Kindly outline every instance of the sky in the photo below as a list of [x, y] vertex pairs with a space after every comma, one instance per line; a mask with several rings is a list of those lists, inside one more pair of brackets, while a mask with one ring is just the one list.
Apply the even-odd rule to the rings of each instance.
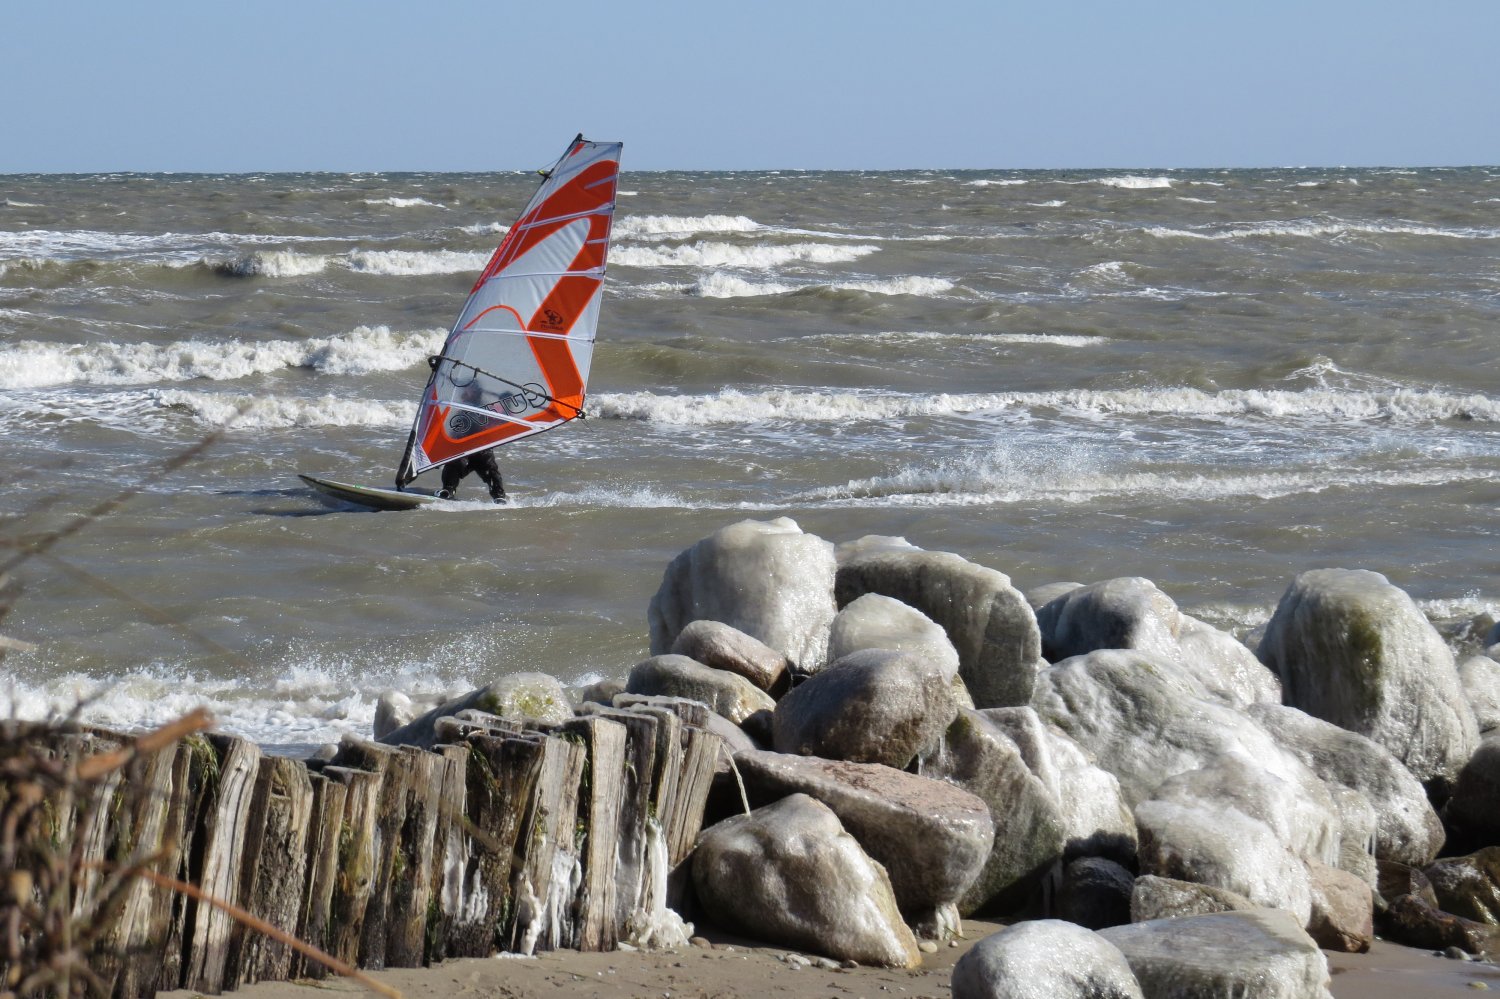
[[1218, 4], [1212, 0], [697, 0], [693, 2], [288, 0], [75, 0], [49, 3], [0, 1], [0, 173], [132, 171], [220, 172], [528, 169], [550, 161], [573, 134], [625, 141], [625, 165], [634, 169], [1170, 168], [1284, 166], [1443, 166], [1500, 164], [1500, 3], [1495, 0], [1259, 0]]

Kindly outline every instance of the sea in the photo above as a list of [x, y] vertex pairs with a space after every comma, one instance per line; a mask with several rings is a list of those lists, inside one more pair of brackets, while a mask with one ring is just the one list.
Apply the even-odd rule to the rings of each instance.
[[1500, 608], [1500, 168], [623, 173], [585, 420], [501, 449], [510, 505], [495, 507], [472, 479], [455, 502], [397, 514], [326, 505], [296, 478], [301, 471], [375, 486], [391, 483], [433, 355], [489, 254], [539, 183], [534, 173], [0, 175], [0, 566], [8, 570], [0, 632], [14, 641], [0, 664], [0, 716], [69, 713], [116, 728], [155, 725], [206, 703], [223, 729], [268, 744], [311, 744], [368, 732], [382, 690], [437, 697], [520, 671], [548, 671], [572, 686], [623, 674], [648, 655], [647, 606], [673, 556], [728, 523], [784, 517], [832, 542], [889, 534], [1002, 571], [1024, 592], [1045, 583], [1147, 576], [1188, 612], [1252, 642], [1296, 573], [1325, 566], [1377, 570], [1408, 592], [1460, 655], [1474, 650]]

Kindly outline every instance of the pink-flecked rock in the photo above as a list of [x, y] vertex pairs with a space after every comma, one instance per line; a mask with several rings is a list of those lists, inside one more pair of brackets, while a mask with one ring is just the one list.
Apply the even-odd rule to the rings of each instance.
[[1308, 861], [1312, 902], [1312, 912], [1307, 927], [1308, 932], [1322, 949], [1353, 953], [1363, 953], [1369, 949], [1374, 936], [1373, 913], [1373, 893], [1370, 886], [1354, 874], [1314, 861]]
[[980, 872], [990, 852], [995, 832], [988, 807], [979, 797], [952, 785], [877, 764], [852, 763], [759, 751], [737, 753], [734, 758], [753, 809], [795, 793], [804, 793], [828, 805], [868, 854], [887, 869], [901, 910], [912, 923], [931, 919], [934, 913], [952, 910]]

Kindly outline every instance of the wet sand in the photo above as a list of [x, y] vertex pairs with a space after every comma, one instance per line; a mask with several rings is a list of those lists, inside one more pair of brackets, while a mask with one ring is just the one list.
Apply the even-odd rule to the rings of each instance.
[[[922, 968], [911, 970], [865, 968], [832, 970], [796, 966], [785, 959], [790, 951], [715, 933], [704, 934], [711, 947], [689, 946], [676, 951], [592, 953], [553, 951], [530, 958], [461, 959], [430, 968], [377, 971], [371, 976], [398, 989], [403, 996], [442, 999], [548, 999], [571, 997], [594, 999], [724, 999], [772, 995], [789, 999], [875, 999], [879, 997], [947, 999], [952, 965], [974, 943], [1001, 928], [1000, 924], [971, 920], [964, 923], [965, 939], [925, 956]], [[1331, 990], [1336, 999], [1404, 999], [1467, 995], [1500, 988], [1500, 965], [1444, 959], [1431, 953], [1377, 941], [1369, 954], [1355, 955], [1326, 952], [1331, 972]], [[249, 999], [311, 999], [329, 992], [365, 993], [362, 986], [345, 979], [316, 982], [256, 984], [231, 994]], [[188, 999], [196, 993], [179, 991], [161, 994], [172, 999]]]

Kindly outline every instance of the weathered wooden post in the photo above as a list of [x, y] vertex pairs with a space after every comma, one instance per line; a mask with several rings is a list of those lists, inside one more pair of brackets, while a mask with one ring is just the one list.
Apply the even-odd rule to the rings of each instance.
[[[310, 775], [312, 799], [308, 826], [306, 879], [297, 930], [297, 938], [323, 949], [327, 949], [332, 901], [337, 880], [340, 837], [343, 831], [348, 787], [341, 782], [319, 773]], [[294, 977], [322, 978], [328, 974], [326, 967], [299, 954], [294, 959], [290, 974]]]
[[[218, 774], [211, 802], [203, 809], [203, 859], [198, 885], [205, 894], [229, 902], [238, 902], [245, 828], [251, 817], [251, 805], [261, 754], [258, 746], [243, 739], [210, 734], [207, 738], [217, 757]], [[231, 917], [216, 906], [196, 904], [190, 918], [183, 987], [216, 995], [223, 990], [230, 940], [236, 925]]]

